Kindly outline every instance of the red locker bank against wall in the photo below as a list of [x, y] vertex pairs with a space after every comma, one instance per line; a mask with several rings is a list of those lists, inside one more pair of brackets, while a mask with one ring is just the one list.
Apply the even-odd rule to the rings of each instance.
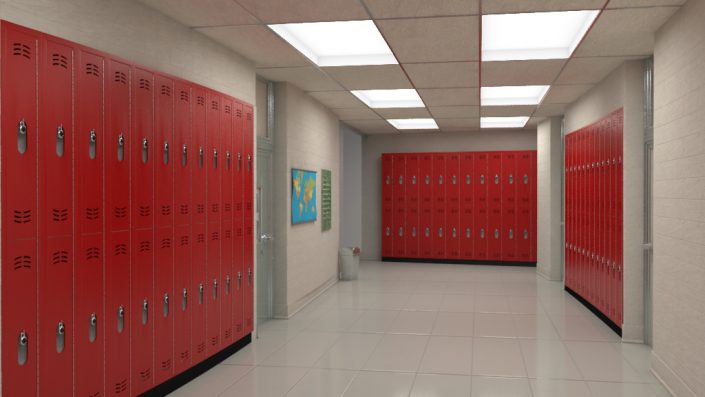
[[196, 376], [250, 341], [253, 323], [253, 107], [237, 99], [76, 44], [0, 20], [0, 104], [2, 111], [0, 138], [2, 250], [2, 396], [38, 396], [135, 396], [146, 392], [161, 395]]
[[536, 151], [531, 151], [491, 152], [412, 153], [382, 155], [382, 260], [409, 260], [477, 263], [536, 264]]

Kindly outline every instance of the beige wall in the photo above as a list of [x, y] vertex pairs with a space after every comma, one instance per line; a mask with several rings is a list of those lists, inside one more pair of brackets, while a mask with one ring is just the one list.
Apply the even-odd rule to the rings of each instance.
[[480, 131], [457, 133], [412, 133], [373, 135], [368, 135], [363, 138], [362, 161], [362, 211], [363, 215], [362, 228], [362, 258], [369, 260], [379, 260], [381, 256], [381, 153], [432, 152], [514, 150], [536, 150], [536, 132], [530, 130], [508, 131]]
[[563, 246], [561, 221], [562, 213], [562, 187], [561, 183], [563, 163], [561, 145], [562, 147], [562, 118], [554, 117], [541, 122], [537, 129], [537, 272], [549, 280], [556, 281], [562, 280], [563, 270], [562, 255], [561, 251]]
[[677, 397], [705, 396], [705, 113], [703, 109], [705, 99], [705, 0], [690, 0], [657, 32], [654, 56], [655, 68], [654, 163], [654, 236], [653, 339], [652, 368]]
[[624, 107], [623, 164], [623, 258], [624, 263], [623, 284], [624, 317], [622, 327], [624, 341], [643, 342], [644, 332], [643, 285], [644, 281], [643, 264], [643, 169], [644, 137], [643, 114], [644, 104], [643, 85], [644, 61], [629, 61], [621, 65], [599, 84], [571, 105], [567, 110], [565, 116], [565, 132], [569, 133], [599, 120], [620, 107]]
[[[286, 83], [276, 83], [275, 88], [275, 135], [274, 139], [275, 209], [274, 228], [276, 237], [274, 258], [275, 264], [274, 284], [275, 288], [274, 314], [278, 317], [291, 316], [337, 280], [337, 255], [340, 238], [340, 128], [338, 119], [326, 108], [296, 87]], [[317, 171], [317, 200], [319, 213], [317, 222], [297, 225], [291, 225], [291, 206], [290, 173], [291, 167]], [[321, 232], [321, 169], [332, 170], [332, 230]]]

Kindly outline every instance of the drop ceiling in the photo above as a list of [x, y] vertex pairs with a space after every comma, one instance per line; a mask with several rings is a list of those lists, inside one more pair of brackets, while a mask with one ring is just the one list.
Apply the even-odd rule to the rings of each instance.
[[[344, 122], [366, 134], [409, 133], [395, 129], [385, 120], [401, 118], [435, 118], [440, 132], [475, 131], [479, 129], [481, 117], [530, 117], [525, 129], [533, 129], [544, 118], [563, 114], [567, 106], [593, 87], [624, 61], [645, 58], [653, 52], [654, 32], [687, 0], [353, 0], [307, 0], [303, 2], [279, 0], [139, 0], [146, 4], [252, 60], [259, 76], [272, 81], [286, 81], [307, 92], [332, 111]], [[570, 59], [480, 62], [481, 15], [515, 13], [584, 10], [603, 10]], [[338, 21], [373, 20], [398, 61], [398, 65], [318, 67], [268, 28], [267, 24]], [[551, 85], [541, 104], [529, 106], [480, 106], [480, 86]], [[351, 94], [349, 90], [404, 89], [416, 88], [426, 107], [413, 109], [371, 109]]]

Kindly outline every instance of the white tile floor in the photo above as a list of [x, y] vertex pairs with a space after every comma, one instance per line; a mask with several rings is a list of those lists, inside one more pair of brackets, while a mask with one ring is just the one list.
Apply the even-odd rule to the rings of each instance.
[[208, 372], [175, 392], [172, 396], [227, 396], [250, 397], [267, 396], [452, 397], [456, 396], [529, 397], [660, 397], [669, 395], [649, 372], [649, 349], [643, 345], [621, 344], [619, 337], [563, 290], [560, 283], [545, 281], [530, 268], [429, 264], [363, 262], [358, 281], [337, 283], [290, 320], [272, 320], [259, 326], [259, 337], [248, 346]]

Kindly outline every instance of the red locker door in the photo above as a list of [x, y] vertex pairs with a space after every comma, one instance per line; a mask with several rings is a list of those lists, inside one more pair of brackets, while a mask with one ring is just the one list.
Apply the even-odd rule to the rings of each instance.
[[206, 228], [205, 224], [193, 224], [191, 228], [192, 254], [192, 265], [191, 269], [192, 273], [192, 302], [191, 308], [192, 322], [192, 335], [191, 342], [192, 366], [198, 363], [206, 358], [206, 299], [207, 295], [206, 270], [205, 264], [206, 258]]
[[223, 344], [227, 346], [234, 342], [232, 314], [233, 314], [233, 267], [233, 237], [234, 233], [233, 218], [233, 124], [234, 104], [231, 98], [223, 97], [221, 120], [221, 129], [223, 158], [219, 170], [221, 174], [222, 229], [221, 242], [221, 278], [219, 282], [222, 286], [222, 291], [220, 295], [221, 305], [221, 328], [220, 332]]
[[532, 254], [531, 235], [532, 237], [531, 219], [534, 208], [531, 197], [533, 180], [531, 170], [532, 162], [531, 158], [532, 152], [523, 151], [516, 153], [516, 172], [513, 179], [516, 186], [516, 228], [514, 233], [514, 237], [516, 242], [516, 255], [514, 260], [526, 262], [532, 261]]
[[616, 255], [617, 259], [617, 275], [616, 280], [617, 284], [616, 293], [617, 297], [616, 301], [617, 313], [615, 317], [615, 322], [621, 329], [623, 318], [623, 109], [621, 109], [614, 114], [613, 122], [616, 138], [617, 166], [616, 185], [617, 197], [616, 208], [617, 212], [616, 217], [616, 238], [617, 251]]
[[419, 210], [420, 206], [419, 195], [419, 180], [418, 176], [419, 168], [419, 154], [408, 154], [406, 160], [406, 168], [405, 172], [406, 176], [405, 186], [406, 203], [407, 207], [405, 224], [406, 222], [405, 240], [406, 256], [410, 258], [419, 258]]
[[154, 136], [153, 105], [154, 77], [151, 72], [138, 68], [132, 68], [132, 81], [131, 102], [132, 106], [131, 153], [131, 175], [132, 187], [131, 192], [132, 206], [131, 225], [132, 229], [152, 228], [154, 217], [153, 212], [154, 172], [155, 148]]
[[73, 358], [72, 354], [73, 316], [72, 308], [73, 270], [72, 260], [73, 246], [72, 182], [73, 88], [73, 48], [52, 39], [43, 39], [42, 44], [42, 54], [40, 62], [40, 113], [39, 168], [39, 237], [40, 263], [45, 264], [39, 270], [39, 370], [38, 381], [40, 395], [70, 395], [73, 390], [72, 378]]
[[392, 178], [394, 185], [394, 196], [393, 235], [394, 257], [401, 258], [406, 257], [405, 238], [406, 227], [405, 223], [407, 210], [405, 186], [406, 182], [406, 155], [397, 153], [394, 157], [393, 177]]
[[419, 229], [420, 235], [420, 256], [423, 258], [433, 258], [434, 254], [433, 249], [434, 236], [433, 229], [433, 194], [434, 188], [433, 179], [433, 157], [431, 153], [425, 153], [420, 156], [419, 170], [420, 196], [420, 225]]
[[233, 153], [235, 153], [235, 166], [233, 171], [234, 227], [233, 249], [235, 286], [235, 291], [233, 309], [233, 322], [235, 338], [237, 340], [244, 336], [244, 308], [243, 304], [244, 298], [244, 292], [243, 275], [245, 275], [244, 258], [244, 213], [243, 192], [244, 184], [243, 179], [245, 171], [243, 160], [243, 133], [244, 123], [242, 103], [234, 102], [235, 113], [233, 119]]
[[153, 300], [152, 295], [154, 249], [154, 238], [152, 229], [133, 229], [131, 233], [132, 239], [131, 276], [131, 306], [130, 317], [131, 330], [131, 382], [133, 394], [139, 394], [151, 388], [154, 383], [153, 357], [154, 351], [154, 341], [153, 337], [154, 327], [154, 311], [161, 307]]
[[155, 253], [155, 294], [153, 299], [154, 305], [154, 341], [155, 361], [154, 366], [155, 370], [155, 384], [161, 383], [173, 376], [174, 338], [174, 305], [173, 280], [174, 260], [173, 227], [162, 227], [155, 230], [155, 241], [157, 245]]
[[205, 224], [206, 220], [206, 181], [207, 177], [205, 165], [206, 161], [206, 93], [204, 89], [195, 85], [192, 89], [192, 94], [195, 100], [192, 110], [192, 131], [193, 153], [193, 165], [191, 169], [192, 184], [191, 189], [192, 194], [191, 198], [192, 202], [191, 208], [193, 209], [191, 221], [196, 224]]
[[172, 227], [174, 223], [174, 213], [173, 209], [174, 199], [174, 165], [176, 157], [174, 154], [179, 152], [174, 147], [174, 85], [171, 79], [157, 75], [154, 81], [156, 90], [155, 95], [155, 145], [157, 145], [156, 156], [154, 163], [156, 175], [155, 182], [156, 227]]
[[253, 253], [254, 247], [253, 221], [254, 179], [254, 155], [253, 150], [254, 146], [253, 113], [253, 108], [245, 104], [244, 109], [245, 116], [243, 134], [243, 143], [247, 166], [246, 165], [244, 178], [245, 228], [244, 253], [246, 275], [242, 276], [247, 278], [244, 301], [244, 325], [246, 334], [251, 333], [254, 328], [254, 257]]
[[501, 184], [501, 244], [501, 258], [505, 261], [517, 261], [517, 242], [519, 233], [517, 231], [517, 166], [517, 152], [503, 152], [502, 157]]
[[433, 227], [432, 231], [433, 241], [433, 258], [442, 259], [446, 259], [446, 237], [447, 233], [446, 222], [446, 208], [447, 204], [446, 197], [446, 156], [442, 153], [433, 154], [433, 175], [432, 179], [433, 189]]
[[532, 151], [530, 156], [531, 162], [529, 178], [531, 189], [531, 206], [532, 214], [530, 235], [531, 247], [531, 262], [537, 262], [537, 151]]
[[393, 179], [394, 169], [393, 155], [389, 154], [383, 154], [382, 157], [382, 257], [394, 257], [394, 246], [393, 248], [394, 236], [393, 230], [394, 222], [394, 197], [393, 193], [395, 184]]
[[130, 184], [129, 173], [129, 145], [127, 141], [130, 129], [129, 107], [130, 101], [130, 66], [114, 60], [107, 60], [105, 118], [106, 140], [105, 146], [106, 254], [105, 294], [106, 298], [106, 391], [109, 396], [121, 396], [130, 395], [130, 314], [130, 262], [129, 201]]
[[502, 260], [502, 246], [501, 233], [502, 225], [501, 221], [502, 209], [502, 152], [490, 152], [488, 155], [488, 174], [489, 178], [488, 191], [488, 227], [489, 231], [488, 246], [488, 259], [494, 261]]
[[206, 253], [207, 283], [208, 300], [206, 298], [207, 322], [206, 326], [207, 332], [207, 351], [209, 355], [219, 350], [221, 342], [220, 329], [220, 279], [221, 211], [221, 175], [219, 169], [222, 165], [221, 151], [222, 139], [220, 126], [221, 116], [222, 98], [214, 92], [209, 92], [207, 98], [206, 129], [207, 153], [206, 159], [207, 179], [207, 249]]
[[474, 191], [475, 195], [474, 230], [475, 228], [474, 241], [474, 259], [479, 260], [486, 260], [488, 257], [488, 241], [489, 237], [488, 226], [488, 183], [489, 181], [487, 172], [488, 168], [488, 153], [484, 152], [475, 153], [473, 170], [474, 174], [474, 179], [476, 182]]
[[174, 321], [174, 374], [181, 373], [191, 365], [191, 348], [190, 344], [191, 330], [191, 309], [197, 298], [192, 287], [191, 276], [191, 229], [189, 225], [180, 225], [175, 227], [174, 252], [174, 293], [172, 306]]
[[459, 195], [460, 183], [459, 177], [460, 157], [459, 153], [448, 153], [446, 156], [446, 171], [445, 175], [446, 187], [446, 247], [446, 257], [450, 259], [460, 259], [460, 248], [459, 244], [460, 238], [460, 199]]
[[459, 230], [460, 246], [460, 257], [466, 260], [470, 260], [474, 259], [474, 235], [478, 231], [473, 228], [475, 203], [474, 188], [476, 181], [474, 178], [473, 171], [474, 153], [466, 152], [461, 155], [460, 161], [459, 184], [460, 206], [460, 226]]
[[195, 158], [191, 132], [191, 113], [192, 109], [191, 96], [191, 88], [186, 82], [175, 81], [174, 86], [175, 99], [174, 100], [174, 143], [172, 151], [175, 184], [174, 187], [174, 225], [187, 225], [191, 223], [191, 213], [190, 202], [191, 168]]

